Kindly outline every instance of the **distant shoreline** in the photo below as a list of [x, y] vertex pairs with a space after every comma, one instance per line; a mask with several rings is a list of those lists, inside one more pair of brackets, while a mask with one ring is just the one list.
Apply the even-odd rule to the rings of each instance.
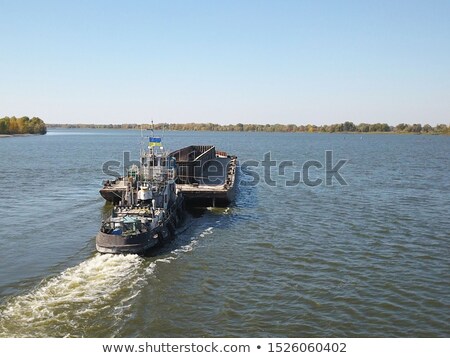
[[17, 137], [34, 136], [40, 135], [42, 134], [32, 134], [28, 133], [26, 134], [0, 134], [0, 138], [4, 138]]
[[[248, 129], [236, 128], [236, 125], [225, 125], [213, 128], [201, 128], [197, 127], [191, 128], [180, 128], [184, 125], [178, 125], [174, 129], [171, 125], [155, 124], [155, 130], [159, 131], [163, 130], [167, 131], [182, 132], [227, 132], [260, 133], [283, 133], [334, 134], [362, 134], [387, 134], [410, 135], [450, 135], [450, 126], [444, 128], [438, 131], [434, 128], [430, 131], [405, 131], [397, 130], [393, 127], [390, 127], [390, 130], [361, 131], [357, 130], [350, 131], [344, 130], [338, 130], [332, 131], [320, 130], [321, 126], [312, 130], [304, 130], [298, 127], [294, 130], [288, 130], [286, 125], [282, 125], [278, 128], [271, 128], [269, 129], [260, 127], [259, 129]], [[134, 124], [124, 125], [68, 124], [47, 124], [48, 129], [61, 129], [78, 130], [83, 129], [106, 130], [141, 130], [141, 127]], [[151, 130], [148, 124], [144, 124], [142, 129], [145, 131]], [[278, 125], [271, 125], [274, 127]]]

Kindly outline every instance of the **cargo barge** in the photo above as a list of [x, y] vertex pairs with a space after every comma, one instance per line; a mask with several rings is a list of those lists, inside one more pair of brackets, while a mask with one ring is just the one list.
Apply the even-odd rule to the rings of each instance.
[[183, 195], [187, 205], [196, 206], [228, 206], [235, 198], [237, 168], [238, 162], [236, 156], [229, 155], [225, 152], [221, 151], [217, 151], [215, 146], [211, 145], [192, 145], [170, 153], [171, 157], [175, 158], [178, 173], [176, 182], [177, 188]]
[[[233, 202], [235, 198], [237, 169], [238, 165], [237, 157], [218, 150], [212, 145], [191, 145], [172, 152], [168, 156], [169, 160], [174, 160], [176, 164], [176, 170], [175, 179], [176, 189], [183, 195], [186, 205], [199, 207], [206, 206], [226, 206]], [[140, 166], [134, 165], [128, 169], [127, 175], [111, 181], [109, 180], [105, 181], [100, 193], [106, 201], [118, 204], [121, 200], [124, 194], [130, 186], [135, 187], [137, 180], [137, 173], [141, 173], [143, 167], [145, 170], [146, 157], [141, 155]]]

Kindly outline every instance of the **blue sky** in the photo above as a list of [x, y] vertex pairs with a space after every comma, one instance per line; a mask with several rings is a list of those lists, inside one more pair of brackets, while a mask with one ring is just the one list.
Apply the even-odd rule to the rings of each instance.
[[346, 121], [401, 123], [450, 123], [450, 1], [337, 1], [291, 1], [287, 0], [271, 1], [42, 1], [0, 0], [0, 116], [38, 116], [50, 123], [144, 123], [152, 119], [156, 122], [176, 122], [329, 124]]

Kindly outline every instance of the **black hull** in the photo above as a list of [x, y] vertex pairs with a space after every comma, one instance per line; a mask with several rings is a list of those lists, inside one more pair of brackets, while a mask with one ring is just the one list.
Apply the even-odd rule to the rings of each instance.
[[185, 200], [187, 206], [200, 207], [210, 206], [217, 207], [226, 207], [230, 205], [235, 199], [235, 185], [227, 189], [218, 190], [205, 192], [206, 191], [198, 191], [192, 190], [188, 192], [183, 192]]
[[[126, 236], [113, 235], [99, 232], [96, 238], [96, 245], [97, 251], [101, 253], [120, 254], [140, 254], [144, 253], [158, 245], [160, 240], [158, 238], [157, 233], [153, 231], [149, 232], [136, 235]], [[155, 239], [154, 236], [157, 236]]]
[[100, 231], [96, 237], [96, 248], [98, 252], [109, 254], [144, 254], [155, 248], [159, 247], [172, 240], [175, 236], [175, 228], [180, 225], [183, 217], [183, 197], [178, 197], [177, 201], [171, 209], [171, 213], [161, 225], [152, 230], [135, 235], [131, 235], [127, 236], [108, 234]]

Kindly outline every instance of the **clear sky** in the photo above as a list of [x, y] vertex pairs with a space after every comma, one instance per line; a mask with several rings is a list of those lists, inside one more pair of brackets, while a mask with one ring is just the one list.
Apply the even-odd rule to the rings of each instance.
[[450, 123], [450, 1], [380, 0], [373, 1], [303, 0], [144, 1], [44, 1], [0, 0], [0, 116], [38, 116], [50, 123], [118, 123], [175, 122], [331, 124], [348, 120], [353, 122], [422, 123]]

